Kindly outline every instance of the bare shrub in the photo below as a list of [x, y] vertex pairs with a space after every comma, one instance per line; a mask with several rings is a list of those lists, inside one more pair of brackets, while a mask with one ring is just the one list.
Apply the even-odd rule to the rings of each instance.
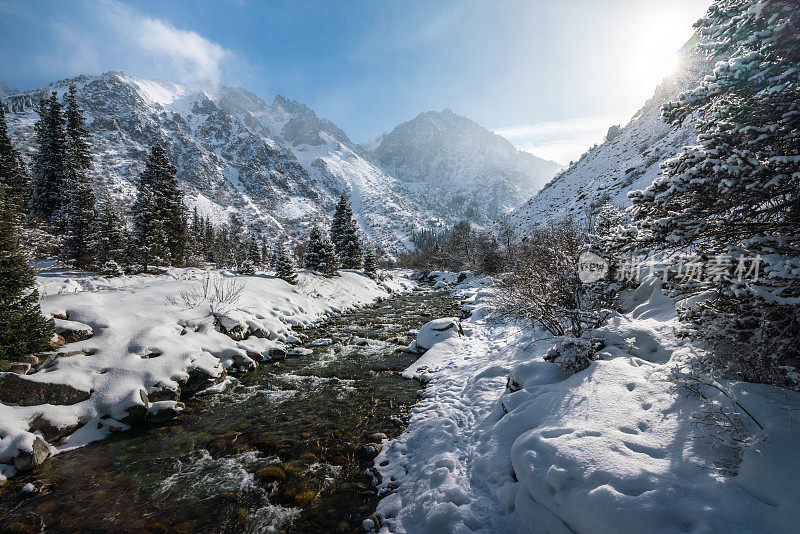
[[536, 326], [540, 326], [553, 336], [570, 335], [577, 338], [587, 331], [599, 327], [611, 312], [604, 307], [608, 300], [604, 292], [597, 291], [592, 285], [582, 283], [578, 275], [579, 256], [588, 243], [588, 234], [570, 220], [564, 221], [536, 231], [517, 248], [508, 272], [494, 278], [497, 289], [496, 303], [501, 316], [528, 319]]
[[[187, 285], [180, 291], [180, 300], [186, 309], [193, 309], [203, 305], [207, 305], [210, 313], [217, 322], [222, 317], [233, 311], [247, 311], [236, 306], [245, 288], [244, 284], [233, 278], [228, 279], [206, 275], [200, 281], [199, 286]], [[175, 303], [171, 298], [170, 300], [174, 305]]]

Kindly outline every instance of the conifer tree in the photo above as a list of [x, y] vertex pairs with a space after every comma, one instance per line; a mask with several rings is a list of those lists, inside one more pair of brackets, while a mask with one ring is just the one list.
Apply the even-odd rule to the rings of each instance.
[[149, 187], [141, 187], [131, 209], [133, 220], [133, 233], [130, 241], [131, 255], [146, 271], [148, 267], [155, 264], [153, 259], [154, 254], [166, 247], [165, 237], [163, 233], [163, 220], [160, 226], [161, 233], [159, 237], [162, 241], [158, 241], [154, 238], [157, 210], [155, 198]]
[[38, 151], [33, 160], [33, 177], [30, 183], [29, 216], [35, 219], [51, 223], [57, 231], [62, 214], [61, 206], [66, 204], [66, 196], [69, 185], [68, 181], [69, 177], [67, 155], [67, 145], [62, 108], [54, 91], [49, 99], [40, 98], [36, 110], [40, 118], [35, 127], [35, 134]]
[[247, 260], [251, 262], [252, 265], [256, 266], [261, 264], [261, 251], [255, 238], [252, 235], [248, 247]]
[[348, 269], [357, 269], [362, 267], [363, 257], [363, 250], [360, 237], [359, 237], [355, 220], [351, 219], [351, 221], [346, 225], [343, 240], [343, 245], [340, 254], [342, 267]]
[[338, 263], [334, 245], [331, 241], [319, 227], [315, 225], [311, 231], [306, 253], [304, 259], [304, 267], [311, 270], [324, 274], [328, 276], [335, 274]]
[[27, 210], [28, 189], [30, 178], [21, 156], [13, 145], [8, 134], [3, 105], [0, 105], [0, 186], [4, 190], [6, 202], [17, 210], [18, 214], [24, 214]]
[[[695, 304], [682, 315], [694, 334], [714, 345], [715, 364], [748, 380], [771, 382], [800, 390], [800, 315], [795, 301], [800, 297], [800, 190], [797, 178], [800, 174], [800, 68], [800, 11], [795, 0], [717, 0], [696, 25], [702, 37], [700, 46], [717, 64], [701, 83], [662, 108], [662, 119], [676, 126], [687, 120], [696, 120], [698, 144], [684, 147], [678, 156], [662, 163], [662, 174], [646, 190], [630, 192], [635, 228], [620, 234], [624, 249], [636, 251], [697, 252], [699, 257], [731, 258], [733, 263], [713, 277], [679, 288], [684, 295], [711, 291], [715, 297]], [[745, 258], [748, 271], [759, 260], [761, 276], [743, 279], [735, 274], [737, 258]]]
[[364, 273], [371, 278], [375, 279], [376, 275], [376, 257], [372, 250], [368, 248], [364, 255]]
[[96, 200], [88, 172], [92, 160], [89, 148], [88, 135], [83, 126], [85, 120], [76, 99], [75, 88], [72, 84], [66, 96], [65, 122], [67, 189], [63, 194], [66, 205], [62, 207], [65, 238], [62, 255], [65, 260], [82, 269], [90, 269], [95, 262], [91, 240], [96, 214]]
[[276, 276], [293, 285], [297, 283], [297, 277], [294, 266], [285, 245], [277, 245], [275, 252], [275, 268]]
[[18, 241], [19, 223], [15, 206], [5, 201], [4, 192], [0, 188], [0, 359], [17, 361], [26, 355], [47, 349], [54, 332], [53, 320], [46, 320], [41, 314], [38, 302], [38, 293], [34, 286], [34, 274], [20, 250]]
[[98, 204], [97, 216], [91, 241], [93, 246], [96, 263], [102, 268], [107, 262], [113, 262], [118, 265], [125, 264], [125, 251], [126, 245], [124, 231], [124, 224], [110, 197], [106, 191]]
[[66, 141], [70, 167], [84, 171], [88, 170], [91, 166], [92, 159], [90, 150], [89, 135], [84, 127], [85, 119], [83, 115], [83, 111], [78, 104], [76, 96], [76, 90], [74, 85], [70, 85], [69, 89], [65, 97], [65, 114], [64, 112]]
[[[176, 265], [182, 265], [185, 260], [188, 235], [185, 208], [183, 202], [183, 192], [179, 189], [176, 177], [177, 169], [170, 161], [165, 149], [158, 142], [152, 149], [145, 169], [140, 178], [140, 189], [148, 189], [153, 196], [154, 204], [152, 219], [161, 221], [161, 226], [166, 237], [166, 245], [169, 251], [169, 257], [171, 262]], [[160, 244], [160, 240], [156, 238], [155, 243]]]
[[342, 194], [333, 217], [331, 228], [331, 238], [334, 244], [343, 268], [354, 269], [360, 268], [362, 264], [362, 256], [363, 252], [358, 234], [358, 229], [351, 206], [348, 201], [346, 196]]

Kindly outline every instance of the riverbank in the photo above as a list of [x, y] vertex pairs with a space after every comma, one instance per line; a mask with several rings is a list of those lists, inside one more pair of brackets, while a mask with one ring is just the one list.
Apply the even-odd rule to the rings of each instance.
[[436, 344], [403, 373], [428, 383], [421, 400], [412, 408], [408, 429], [397, 439], [387, 443], [375, 461], [375, 481], [383, 497], [376, 510], [381, 533], [454, 532], [610, 532], [794, 532], [800, 519], [800, 483], [796, 477], [800, 464], [795, 452], [800, 446], [800, 429], [793, 419], [800, 408], [800, 394], [763, 385], [726, 381], [717, 384], [745, 407], [764, 428], [760, 428], [740, 410], [731, 408], [730, 399], [712, 387], [703, 389], [704, 398], [678, 386], [671, 374], [698, 350], [675, 334], [678, 324], [673, 303], [662, 294], [658, 280], [648, 279], [626, 299], [626, 313], [615, 315], [595, 335], [602, 344], [600, 359], [571, 377], [543, 357], [557, 341], [528, 325], [494, 321], [490, 285], [469, 275], [433, 273], [437, 284], [460, 296], [464, 311], [472, 315], [460, 323], [465, 335], [451, 337]]
[[41, 464], [47, 456], [80, 447], [147, 420], [160, 421], [182, 412], [182, 397], [225, 389], [227, 374], [255, 370], [259, 361], [284, 358], [292, 345], [302, 342], [301, 329], [412, 288], [413, 282], [399, 273], [377, 282], [356, 271], [342, 271], [340, 276], [327, 278], [301, 271], [296, 287], [267, 274], [244, 276], [225, 271], [206, 271], [198, 269], [170, 269], [160, 276], [143, 275], [108, 278], [81, 273], [50, 273], [37, 276], [43, 313], [56, 317], [57, 328], [69, 342], [54, 353], [39, 355], [39, 371], [25, 376], [0, 372], [6, 397], [0, 405], [0, 481]]

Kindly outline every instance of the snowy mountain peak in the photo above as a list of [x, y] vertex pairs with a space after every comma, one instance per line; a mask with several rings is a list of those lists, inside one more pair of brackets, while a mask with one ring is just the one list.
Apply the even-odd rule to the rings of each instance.
[[436, 204], [436, 210], [451, 218], [465, 218], [479, 224], [486, 224], [519, 206], [547, 182], [561, 167], [554, 162], [547, 161], [517, 149], [507, 140], [489, 131], [467, 118], [446, 109], [440, 112], [432, 111], [422, 113], [361, 147], [373, 155], [381, 166], [394, 176], [408, 183], [410, 187], [427, 194], [429, 201]]

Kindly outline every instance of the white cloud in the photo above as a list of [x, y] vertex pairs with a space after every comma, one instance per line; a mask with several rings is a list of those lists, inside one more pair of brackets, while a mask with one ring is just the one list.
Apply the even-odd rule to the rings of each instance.
[[218, 80], [220, 76], [220, 64], [233, 53], [193, 31], [179, 29], [165, 21], [148, 17], [115, 0], [105, 0], [100, 4], [102, 13], [108, 22], [124, 39], [135, 47], [137, 53], [146, 53], [155, 63], [173, 71], [183, 80], [193, 79], [198, 80]]
[[52, 20], [49, 24], [54, 44], [47, 53], [37, 57], [38, 68], [53, 75], [73, 75], [81, 73], [97, 73], [103, 70], [121, 70], [137, 75], [177, 81], [219, 81], [224, 70], [228, 70], [231, 63], [241, 64], [232, 51], [190, 30], [181, 29], [164, 20], [147, 16], [117, 0], [102, 0], [91, 3], [87, 0], [81, 5], [86, 13], [80, 13], [77, 8], [69, 20]]
[[594, 144], [602, 142], [609, 127], [615, 124], [623, 124], [627, 122], [628, 117], [612, 116], [593, 116], [595, 117], [576, 118], [554, 121], [549, 121], [531, 124], [524, 124], [498, 128], [493, 131], [506, 138], [518, 148], [532, 153], [538, 156], [564, 164], [579, 158], [581, 154]]

